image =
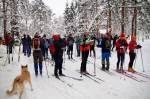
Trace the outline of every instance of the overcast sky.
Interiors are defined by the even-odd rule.
[[[55,15],[58,16],[63,15],[65,7],[66,4],[65,4],[67,1],[67,0],[43,0],[43,1],[45,4],[46,5],[50,7],[52,9],[53,13],[57,14]],[[72,0],[68,0],[68,1],[69,2],[73,1]],[[29,0],[32,1],[34,0]]]

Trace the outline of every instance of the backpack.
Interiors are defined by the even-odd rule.
[[[68,46],[73,45],[73,40],[69,40],[68,45],[70,45]]]
[[[127,49],[127,45],[126,41],[122,40],[121,42],[120,40],[120,48],[119,52],[121,53],[125,53]]]
[[[111,42],[108,40],[106,40],[104,46],[106,49],[110,49],[111,47]]]
[[[40,38],[34,38],[33,41],[33,48],[36,49],[40,48]]]

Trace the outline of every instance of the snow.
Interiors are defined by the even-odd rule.
[[[65,77],[61,77],[61,79],[65,81],[67,83],[64,83],[60,81],[53,76],[53,72],[54,66],[53,66],[48,62],[46,62],[48,68],[48,72],[50,76],[50,78],[48,78],[46,73],[45,62],[43,62],[43,76],[35,77],[34,72],[33,62],[33,58],[32,56],[29,58],[25,56],[21,53],[20,63],[19,61],[18,63],[18,47],[15,47],[14,54],[13,53],[14,59],[14,61],[9,64],[4,64],[6,60],[7,55],[6,54],[5,46],[0,45],[0,56],[4,56],[0,59],[0,98],[3,99],[18,99],[18,95],[10,96],[10,97],[5,94],[6,90],[10,88],[13,80],[16,76],[20,74],[20,66],[23,65],[28,64],[29,70],[31,74],[33,86],[33,91],[30,90],[30,86],[26,83],[25,90],[25,91],[22,99],[150,99],[150,79],[141,76],[135,75],[138,79],[144,80],[146,82],[138,82],[130,78],[120,74],[116,73],[114,70],[116,67],[116,52],[114,51],[112,52],[110,60],[110,72],[108,73],[101,70],[100,69],[101,63],[101,59],[100,54],[101,56],[101,50],[98,48],[96,48],[96,53],[97,51],[96,58],[96,74],[97,75],[95,76],[105,81],[101,81],[94,78],[92,78],[99,82],[99,84],[85,76],[81,78],[79,72],[81,61],[79,60],[81,59],[76,57],[76,53],[74,49],[74,57],[73,57],[76,61],[73,62],[67,59],[67,55],[65,55],[65,61],[63,65],[64,69],[63,68],[63,73],[69,76],[81,79],[82,79],[84,79],[80,81]],[[150,44],[150,40],[145,40],[145,42],[140,42],[141,45],[142,43],[142,53],[144,65],[145,72],[144,73],[150,76],[149,57]],[[136,61],[135,70],[136,70],[142,73],[143,71],[140,51],[138,51],[137,59]],[[92,63],[88,62],[87,67],[87,71],[92,74],[94,74],[93,72],[94,68]],[[126,58],[125,62],[124,67],[127,71],[127,69],[129,58],[128,54],[126,54]],[[88,60],[92,62],[94,61],[93,57],[89,57]],[[70,87],[67,84],[73,85]]]

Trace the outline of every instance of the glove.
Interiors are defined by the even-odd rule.
[[[137,48],[141,48],[142,46],[141,45],[137,45]]]

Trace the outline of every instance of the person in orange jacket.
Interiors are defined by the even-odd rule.
[[[123,70],[123,65],[125,58],[125,53],[127,49],[128,45],[125,34],[123,33],[121,33],[120,37],[116,42],[117,58],[118,59],[117,64],[117,68],[116,69],[119,73],[119,71],[122,72]],[[121,64],[120,69],[119,66],[120,62]]]
[[[136,54],[135,50],[141,48],[142,46],[141,45],[137,45],[136,38],[136,36],[132,36],[131,39],[130,43],[129,41],[129,47],[128,45],[129,50],[129,54],[130,60],[128,66],[128,71],[130,72],[134,72],[136,71],[132,68],[135,58],[136,58]]]

